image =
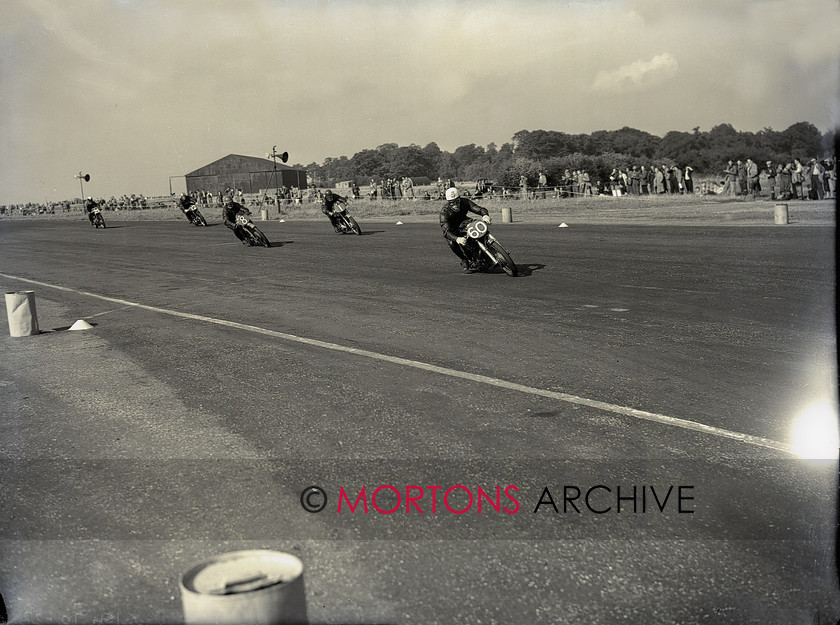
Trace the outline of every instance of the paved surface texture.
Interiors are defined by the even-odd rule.
[[[312,623],[830,623],[840,618],[834,551],[837,464],[805,462],[790,452],[796,415],[814,401],[836,402],[834,225],[761,225],[501,224],[493,230],[521,267],[522,277],[462,273],[433,223],[363,223],[364,236],[336,236],[325,222],[259,222],[274,246],[246,249],[221,225],[195,229],[184,222],[117,222],[103,232],[77,222],[31,221],[0,223],[0,283],[6,291],[34,290],[42,335],[1,339],[0,590],[11,622],[182,622],[178,576],[198,560],[243,547],[293,552],[304,560],[308,617]],[[324,488],[329,504],[319,515],[302,510],[300,494],[310,484]],[[336,513],[342,487],[355,498],[364,485],[370,512]],[[66,331],[77,318],[91,322],[93,330]]]

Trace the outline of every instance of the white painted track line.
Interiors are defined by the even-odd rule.
[[[770,439],[737,432],[693,421],[621,406],[559,392],[536,388],[504,380],[466,372],[422,362],[299,336],[232,321],[177,311],[97,294],[11,275],[0,273],[2,277],[26,283],[94,298],[128,307],[133,307],[171,316],[214,324],[260,334],[288,341],[355,355],[456,378],[597,409],[625,416],[664,424],[718,437],[736,440],[749,445],[775,450],[794,455],[792,447],[788,444]]]

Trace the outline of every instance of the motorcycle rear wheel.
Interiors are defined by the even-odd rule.
[[[518,270],[513,260],[506,250],[497,241],[493,241],[486,245],[496,258],[499,265],[508,276],[515,277],[518,275]]]

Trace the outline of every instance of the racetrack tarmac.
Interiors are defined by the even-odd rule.
[[[304,559],[309,620],[314,623],[576,622],[833,623],[839,617],[834,550],[836,462],[808,463],[792,453],[794,420],[813,401],[836,403],[834,226],[707,226],[504,224],[492,228],[524,275],[463,274],[434,224],[363,223],[364,236],[335,235],[325,222],[257,222],[275,246],[246,249],[221,225],[195,229],[184,222],[119,222],[103,231],[75,222],[0,223],[0,282],[6,291],[35,290],[41,335],[2,339],[2,560],[0,588],[12,621],[180,622],[178,576],[197,560],[234,549],[259,547],[290,551]],[[354,495],[382,488],[379,509],[336,514],[342,488]],[[300,494],[310,485],[322,486],[330,503],[319,515],[302,510]],[[95,324],[88,332],[65,331],[78,318]],[[478,514],[479,488],[489,494]]]

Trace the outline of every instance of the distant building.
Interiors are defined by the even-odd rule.
[[[245,194],[259,193],[264,189],[269,189],[270,196],[276,187],[297,187],[301,189],[307,188],[307,171],[288,166],[279,162],[275,164],[272,160],[256,157],[231,154],[185,175],[187,193],[203,190],[214,193],[223,192],[226,188],[241,189]]]

